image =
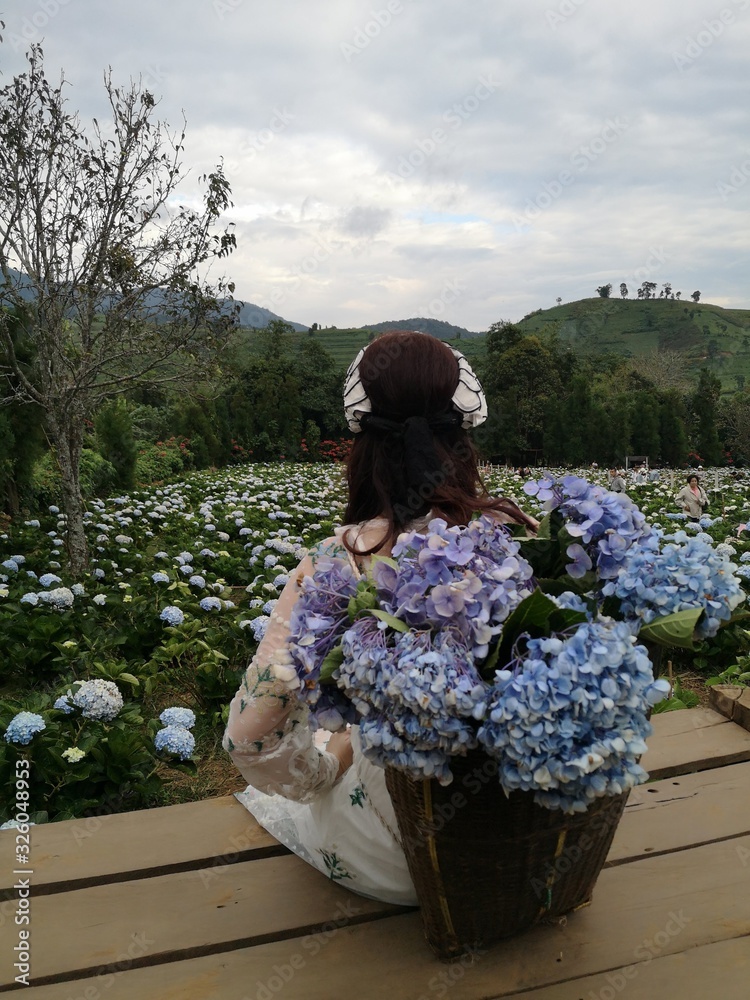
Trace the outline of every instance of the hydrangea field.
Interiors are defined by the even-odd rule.
[[[171,767],[195,772],[200,766],[207,732],[220,733],[229,700],[266,627],[273,604],[289,574],[311,545],[331,534],[343,511],[341,465],[260,464],[195,475],[180,482],[89,503],[86,526],[92,558],[89,573],[75,580],[66,571],[64,551],[65,521],[56,506],[10,523],[0,537],[0,735],[0,780],[8,788],[16,758],[22,754],[32,765],[31,809],[38,821],[75,816],[102,808],[114,811],[152,804]],[[658,482],[628,486],[628,492],[653,524],[669,532],[682,527],[724,547],[745,578],[750,574],[750,476],[711,469],[703,478],[712,503],[699,525],[686,522],[673,501],[685,475],[664,473]],[[701,645],[694,662],[709,675],[728,668],[748,654],[744,630],[734,628]],[[540,513],[540,501],[523,493],[523,480],[509,470],[487,470],[486,481],[493,494],[513,496],[530,514]],[[578,474],[605,485],[603,471],[583,469]]]

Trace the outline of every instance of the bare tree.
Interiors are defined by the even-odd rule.
[[[64,79],[55,87],[45,77],[41,48],[33,46],[27,57],[28,69],[0,91],[0,342],[9,397],[39,404],[60,470],[71,573],[80,575],[88,563],[79,475],[85,421],[104,401],[137,385],[176,382],[207,371],[233,323],[232,284],[221,279],[209,285],[208,270],[212,261],[230,254],[236,243],[230,228],[214,234],[214,225],[230,204],[230,187],[220,166],[200,179],[206,190],[200,210],[176,203],[175,191],[184,174],[181,161],[186,127],[176,132],[155,118],[156,100],[139,82],[116,88],[107,72],[104,82],[112,119],[106,127],[95,120],[88,134],[63,97]],[[23,365],[8,318],[10,309],[21,319],[21,338],[32,363]]]
[[[659,390],[677,389],[685,392],[689,385],[688,368],[685,357],[677,351],[653,349],[649,354],[630,359],[630,369],[649,381]]]

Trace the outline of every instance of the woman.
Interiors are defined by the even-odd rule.
[[[331,878],[362,894],[389,902],[416,903],[383,770],[362,756],[357,725],[331,736],[326,745],[308,728],[308,708],[296,699],[297,678],[287,646],[291,616],[305,576],[313,575],[317,561],[329,554],[345,555],[359,574],[366,570],[374,554],[388,555],[397,537],[406,527],[422,529],[434,515],[452,524],[466,524],[476,510],[490,512],[502,521],[520,523],[533,530],[537,524],[509,500],[491,498],[480,483],[476,451],[466,431],[487,419],[486,401],[480,384],[464,356],[431,336],[412,332],[394,332],[383,335],[358,354],[347,373],[343,398],[348,424],[355,435],[347,468],[348,498],[344,526],[313,550],[290,577],[274,609],[268,629],[231,704],[224,745],[250,787],[237,797],[275,837]]]
[[[675,499],[677,504],[681,505],[689,520],[694,522],[698,521],[705,508],[707,508],[709,501],[704,489],[699,484],[698,476],[693,473],[688,475],[687,480],[687,484],[680,490]]]

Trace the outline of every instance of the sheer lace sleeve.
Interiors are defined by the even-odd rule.
[[[287,646],[291,612],[300,593],[302,579],[313,572],[313,561],[308,555],[290,576],[270,617],[268,629],[244,675],[239,690],[232,701],[223,744],[238,769],[248,783],[259,790],[302,802],[310,801],[336,781],[339,767],[338,757],[316,748],[313,733],[308,724],[308,709],[296,696],[298,681]]]

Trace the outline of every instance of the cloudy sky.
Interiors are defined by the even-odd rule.
[[[139,76],[160,99],[159,116],[177,126],[183,109],[189,126],[185,160],[192,170],[183,194],[197,196],[197,177],[223,157],[233,192],[238,248],[227,266],[239,296],[297,322],[343,327],[427,315],[476,330],[556,303],[592,296],[600,284],[626,282],[633,296],[641,281],[670,282],[686,296],[699,288],[703,301],[750,309],[750,0],[325,0],[179,0],[4,0],[5,39],[0,54],[4,80],[22,70],[28,41],[43,41],[48,76],[65,69],[70,103],[86,119],[103,112],[102,70],[110,65],[117,81]]]

